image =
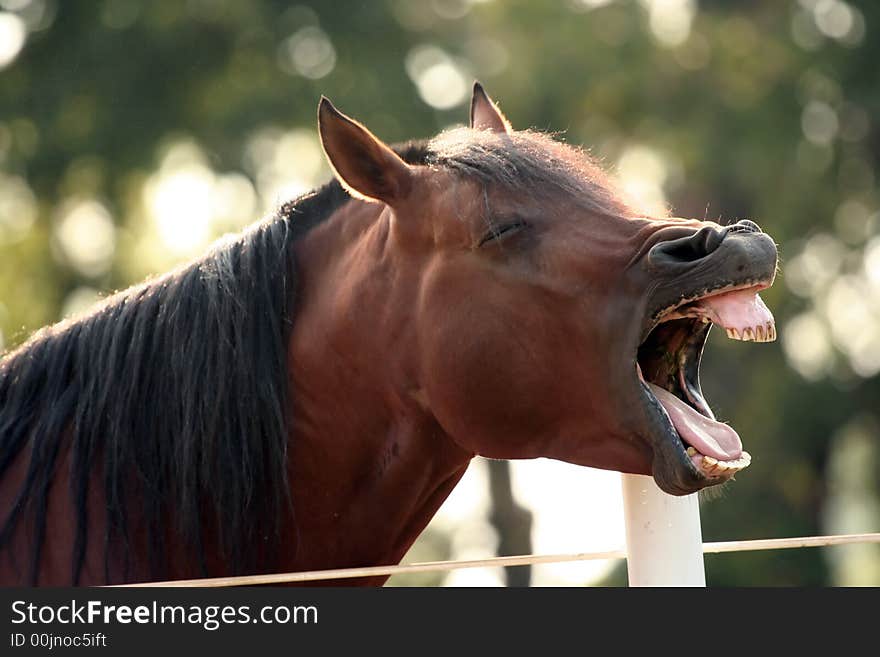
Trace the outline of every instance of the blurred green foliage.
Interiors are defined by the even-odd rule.
[[[880,529],[876,500],[880,466],[877,424],[880,379],[880,227],[877,179],[880,150],[880,3],[821,0],[766,2],[579,0],[414,0],[306,2],[211,0],[95,0],[0,0],[0,130],[0,345],[11,346],[102,292],[126,286],[186,256],[165,241],[182,225],[156,229],[154,209],[163,207],[159,174],[175,144],[189,144],[190,173],[212,199],[225,181],[257,198],[252,207],[226,217],[217,209],[186,249],[251,220],[276,202],[259,158],[277,137],[313,133],[316,102],[322,93],[388,141],[427,136],[466,119],[469,82],[479,77],[515,126],[560,131],[566,141],[586,145],[609,166],[628,164],[637,188],[654,185],[680,216],[755,220],[779,242],[782,261],[781,279],[763,296],[776,316],[782,339],[770,346],[733,343],[713,333],[703,367],[703,388],[721,418],[732,420],[755,459],[751,468],[717,500],[702,504],[705,540],[775,537]],[[867,549],[853,571],[842,557],[808,549],[707,558],[708,582],[717,585],[817,585],[835,583],[880,583],[877,552]],[[861,468],[835,457],[836,449],[859,452]],[[327,169],[290,172],[315,183]]]

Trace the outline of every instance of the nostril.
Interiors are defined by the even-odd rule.
[[[658,243],[651,251],[651,258],[654,262],[661,260],[666,262],[687,263],[696,261],[709,255],[716,250],[725,237],[727,230],[710,227],[704,227],[691,236]]]

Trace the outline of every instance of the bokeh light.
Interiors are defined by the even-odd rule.
[[[617,162],[616,173],[622,189],[630,198],[633,205],[641,209],[645,216],[665,216],[668,212],[668,203],[664,189],[669,173],[667,162],[659,152],[645,145],[632,145],[625,148]]]
[[[430,45],[420,45],[407,54],[405,62],[407,72],[417,88],[420,97],[429,105],[438,109],[448,109],[461,104],[467,99],[470,88],[470,80],[461,64],[440,48]]]
[[[310,190],[329,177],[329,168],[325,161],[315,130],[298,129],[286,130],[272,126],[260,128],[247,141],[243,160],[245,168],[255,180],[261,203],[262,213],[273,212],[284,202]]]
[[[74,318],[88,311],[100,298],[100,293],[98,289],[88,286],[78,286],[67,295],[64,300],[61,309],[60,315],[64,318]]]
[[[794,317],[787,322],[781,332],[784,351],[791,365],[805,378],[811,380],[817,380],[828,374],[834,361],[834,355],[826,326],[815,313],[809,312]]]
[[[198,145],[190,141],[176,142],[168,148],[157,171],[148,178],[143,188],[143,200],[149,217],[163,246],[175,256],[180,257],[198,252],[217,236],[225,232],[239,229],[253,220],[258,207],[256,193],[248,177],[239,172],[217,173],[208,165],[206,156]]]
[[[696,4],[694,0],[641,0],[648,10],[650,30],[655,38],[663,45],[669,47],[679,46],[687,40],[691,30],[691,26],[696,13]]]
[[[282,70],[291,74],[298,74],[310,79],[320,79],[331,73],[336,63],[336,52],[327,34],[317,26],[306,26],[289,37],[279,46],[278,55],[278,63]]]
[[[0,173],[0,245],[14,243],[24,238],[30,230],[36,220],[37,212],[36,198],[25,180],[17,176],[8,176]]]
[[[116,230],[114,221],[106,207],[95,199],[72,199],[62,203],[59,209],[57,222],[55,226],[55,235],[59,249],[65,261],[83,276],[95,277],[105,273],[111,267],[116,245]]]
[[[213,216],[213,192],[215,181],[214,172],[203,163],[200,152],[192,146],[177,146],[170,150],[158,172],[147,181],[144,190],[145,203],[163,244],[175,254],[182,255],[193,253],[205,246],[211,235],[211,220]]]
[[[0,70],[10,65],[18,55],[25,43],[26,37],[26,27],[24,21],[15,14],[0,11]]]

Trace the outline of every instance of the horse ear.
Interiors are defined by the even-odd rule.
[[[475,80],[473,91],[470,112],[470,127],[479,130],[489,130],[499,133],[508,133],[513,131],[509,122],[485,91],[481,84]]]
[[[343,186],[354,196],[369,201],[381,201],[391,205],[403,199],[410,190],[413,174],[412,169],[390,148],[375,136],[363,125],[338,111],[326,97],[322,96],[318,109],[318,124],[322,147],[335,175]]]

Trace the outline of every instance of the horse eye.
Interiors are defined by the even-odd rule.
[[[510,235],[528,226],[524,221],[518,220],[495,227],[492,227],[488,233],[481,239],[478,245],[481,247],[490,242],[498,239],[504,236]]]

